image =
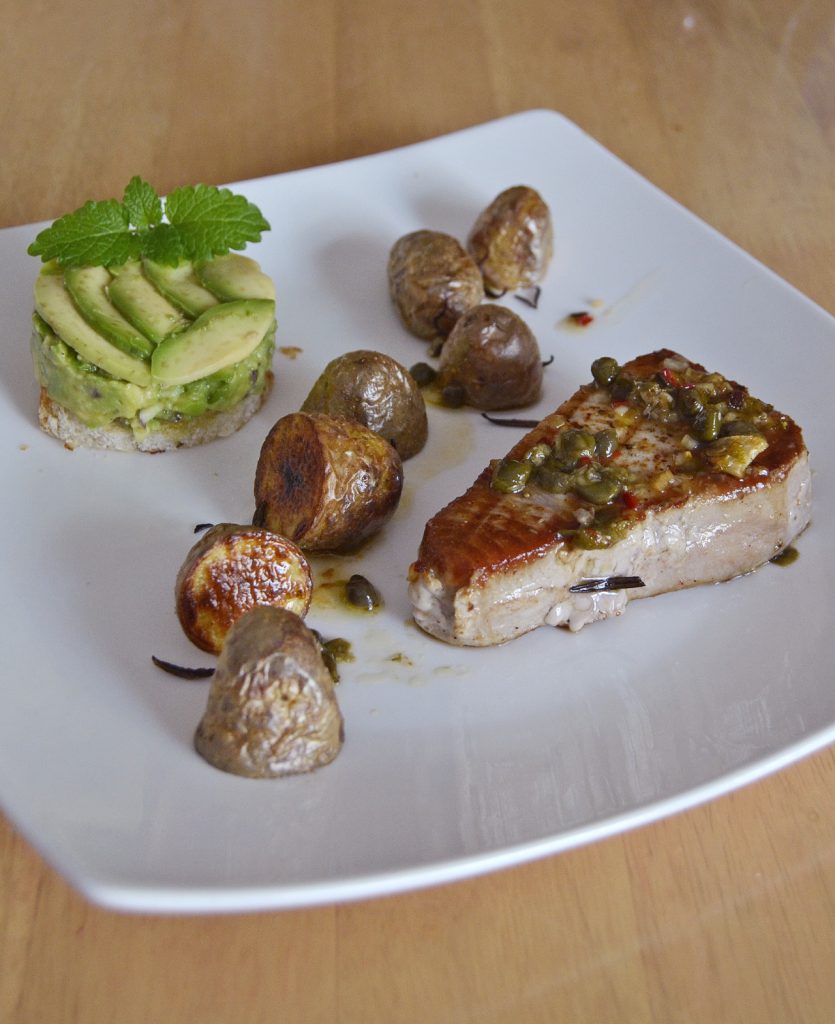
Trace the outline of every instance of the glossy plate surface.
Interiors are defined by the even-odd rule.
[[[532,111],[398,151],[233,186],[257,203],[273,227],[262,243],[247,250],[277,282],[279,328],[276,385],[267,407],[237,435],[204,448],[151,457],[66,449],[38,431],[28,341],[35,262],[25,252],[39,225],[0,231],[2,335],[0,409],[4,542],[0,801],[12,821],[54,866],[94,902],[137,911],[202,912],[289,907],[366,897],[465,877],[591,841],[704,801],[779,768],[835,739],[831,612],[835,602],[835,553],[825,519],[832,511],[832,382],[835,378],[835,325],[827,314],[653,187],[570,123],[550,111]],[[405,578],[427,518],[470,483],[489,458],[503,454],[520,432],[489,425],[475,412],[430,408],[430,439],[426,450],[407,464],[403,504],[385,532],[358,556],[334,562],[337,577],[363,571],[384,592],[385,610],[367,619],[317,599],[308,622],[327,636],[348,636],[357,654],[338,688],[348,739],[337,761],[314,775],[254,782],[216,772],[193,753],[192,739],[209,683],[180,681],[153,668],[151,654],[188,666],[213,663],[182,636],[173,610],[173,583],[199,522],[250,521],[254,469],[262,440],[277,417],[297,409],[328,359],[355,348],[381,349],[408,366],[427,357],[426,347],[403,330],[388,299],[385,271],[389,246],[404,232],[427,226],[464,238],[478,212],[502,189],[518,182],[535,186],[553,209],[557,249],[536,310],[504,298],[529,321],[549,365],[544,398],[526,417],[547,414],[588,378],[591,359],[606,353],[623,360],[664,345],[742,382],[803,425],[814,470],[814,523],[799,540],[799,561],[723,584],[637,602],[622,616],[578,633],[543,629],[496,650],[454,649],[424,636],[410,622]],[[563,327],[565,314],[590,307],[597,320],[583,332]]]

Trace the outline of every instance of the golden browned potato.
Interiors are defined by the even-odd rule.
[[[544,276],[553,252],[553,231],[549,207],[534,189],[527,186],[515,186],[500,193],[479,216],[467,240],[467,249],[480,269],[487,291],[495,293],[536,285]]]
[[[287,536],[303,549],[337,551],[352,547],[381,529],[398,506],[402,487],[402,462],[396,450],[382,437],[360,424],[342,417],[298,412],[283,417],[275,424],[262,445],[255,476],[256,523]]]
[[[202,649],[212,653],[220,653],[227,633],[234,622],[253,607],[263,605],[284,607],[301,616],[307,613],[312,598],[312,573],[306,558],[296,545],[272,531],[247,525],[218,524],[204,534],[190,550],[177,576],[175,587],[176,611],[183,629],[190,640]]]
[[[212,765],[224,771],[252,778],[272,778],[307,772],[330,763],[340,751],[344,737],[343,720],[335,695],[333,680],[323,660],[318,640],[297,615],[282,608],[258,607],[247,612],[230,628],[210,689],[206,710],[197,728],[194,740],[196,751]]]
[[[496,304],[485,303],[466,314],[459,320],[442,349],[436,384],[443,393],[450,388],[459,390],[464,403],[483,410],[497,410],[524,406],[533,403],[540,397],[543,371],[538,343],[525,321],[511,310]]]
[[[425,403],[419,387],[411,375],[403,366],[387,355],[367,350],[358,350],[341,356],[330,362],[317,380],[302,407],[302,411],[342,416],[360,423],[384,438],[396,448],[402,460],[408,459],[423,448],[427,435],[427,417]]]
[[[459,317],[483,299],[484,291],[481,273],[461,244],[453,237],[438,231],[418,230],[402,237],[393,245],[388,262],[388,277],[390,292],[404,325],[415,336],[429,340],[446,337]]]

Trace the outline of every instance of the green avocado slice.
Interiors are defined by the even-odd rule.
[[[128,355],[137,359],[147,358],[153,350],[153,344],[124,317],[109,299],[107,291],[112,277],[106,268],[99,266],[67,268],[64,273],[66,288],[82,316],[97,332]]]
[[[78,310],[66,287],[63,274],[43,270],[35,281],[34,294],[36,311],[65,342],[83,359],[115,377],[145,387],[151,383],[151,371],[148,363],[132,356],[118,348],[91,326]]]
[[[263,273],[255,260],[236,253],[231,253],[208,260],[195,263],[195,271],[198,278],[205,287],[222,301],[259,298],[275,300],[275,290],[272,279]]]
[[[145,258],[142,265],[146,276],[162,295],[191,317],[197,317],[218,303],[218,299],[201,284],[195,273],[191,262],[182,262],[174,266],[167,266]]]
[[[270,299],[250,299],[233,301],[215,306],[203,313],[189,328],[162,341],[151,356],[151,372],[154,380],[166,385],[187,384],[223,369],[246,358],[260,343],[273,324],[276,304]]]
[[[116,275],[109,284],[108,293],[111,302],[122,315],[138,330],[156,344],[169,335],[187,327],[191,320],[162,295],[146,277],[139,262],[130,262],[115,271]]]

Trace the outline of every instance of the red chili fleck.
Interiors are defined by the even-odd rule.
[[[591,457],[587,455],[584,455],[579,457],[577,461],[579,465],[589,465],[592,461]]]
[[[628,491],[624,491],[622,495],[623,501],[628,509],[633,510],[638,506],[639,502],[637,497],[632,493]]]
[[[660,371],[660,375],[667,384],[673,388],[677,388],[681,386],[681,382],[675,373],[668,368],[665,367]]]
[[[580,326],[586,326],[590,324],[594,321],[593,315],[586,311],[578,311],[569,314],[569,318],[575,323]]]

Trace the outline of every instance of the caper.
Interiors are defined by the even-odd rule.
[[[702,440],[707,441],[712,441],[719,437],[723,416],[721,408],[715,405],[712,405],[705,408],[700,427],[700,435]]]
[[[549,493],[566,493],[573,488],[573,478],[571,474],[562,470],[555,460],[549,459],[536,469],[533,479],[535,484],[543,490]]]
[[[496,464],[491,481],[493,488],[503,493],[519,493],[524,489],[534,468],[533,464],[523,460],[515,460],[507,459]]]
[[[382,603],[381,595],[375,586],[363,576],[358,574],[353,574],[346,583],[346,598],[349,604],[366,611],[372,611],[379,607]]]
[[[540,466],[552,453],[550,446],[545,443],[538,443],[526,452],[524,458],[528,462],[535,466]]]
[[[620,369],[619,365],[615,359],[611,357],[601,357],[593,361],[591,366],[591,370],[593,378],[598,385],[605,388],[611,385],[618,373]]]
[[[597,505],[605,505],[611,503],[623,490],[623,485],[616,475],[605,469],[597,469],[593,467],[587,467],[585,471],[575,473],[574,489],[579,496]]]
[[[590,458],[594,455],[596,443],[595,436],[587,431],[571,428],[562,432],[559,437],[559,449],[555,451],[555,456],[564,468],[573,468],[579,459],[584,457]]]
[[[576,546],[583,549],[601,549],[610,547],[613,542],[613,537],[606,531],[594,526],[579,528],[573,536],[573,541]]]
[[[619,371],[609,385],[613,400],[620,401],[628,400],[633,396],[634,381]]]
[[[459,408],[464,404],[466,396],[464,387],[458,384],[449,384],[441,391],[441,398],[444,405],[453,408]]]
[[[595,434],[595,452],[598,459],[606,459],[611,457],[617,449],[619,445],[619,440],[616,431],[611,428],[607,428],[600,431]]]
[[[409,372],[418,386],[422,388],[432,383],[437,375],[436,370],[428,364],[421,362],[410,367]]]
[[[682,414],[688,418],[694,419],[702,414],[704,410],[704,404],[698,392],[693,388],[681,388],[676,393],[676,400]]]

